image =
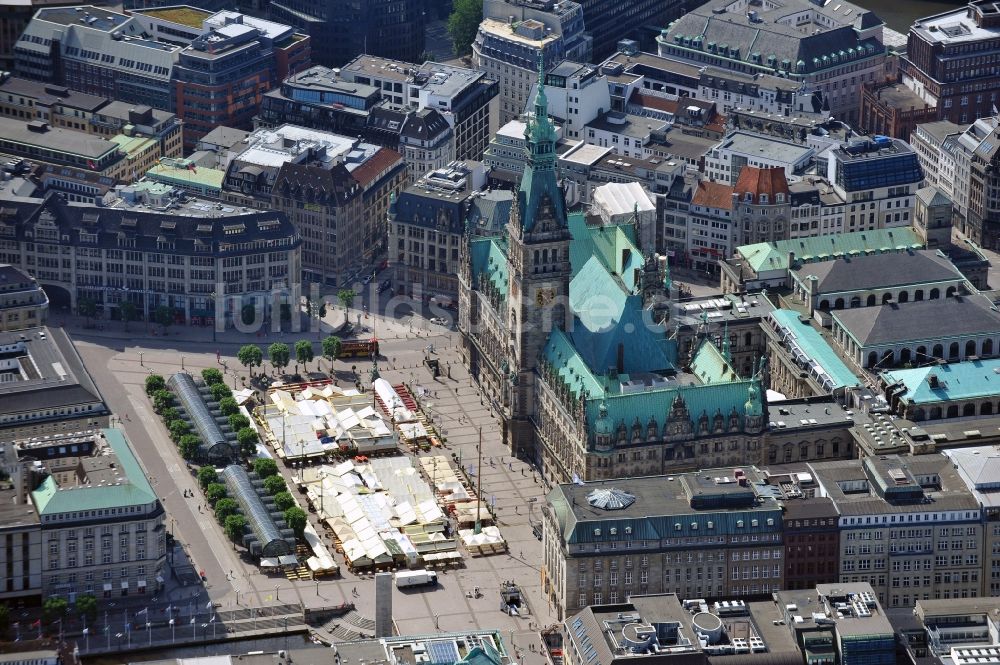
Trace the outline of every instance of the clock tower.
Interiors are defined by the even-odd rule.
[[[569,283],[571,275],[569,249],[571,237],[567,220],[565,200],[556,173],[556,131],[548,116],[544,82],[544,65],[540,57],[538,87],[533,114],[526,123],[526,165],[512,208],[507,231],[509,246],[507,254],[509,279],[507,325],[509,334],[506,361],[511,389],[511,418],[506,437],[512,453],[538,460],[532,420],[537,411],[535,401],[536,380],[535,371],[539,356],[553,328],[566,328],[566,320],[569,315]]]

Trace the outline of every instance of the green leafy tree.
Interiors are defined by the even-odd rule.
[[[169,423],[180,418],[180,414],[178,410],[174,407],[168,407],[159,413],[164,423]]]
[[[241,515],[229,515],[224,522],[224,530],[227,536],[232,542],[237,543],[241,541],[245,532],[247,524],[245,518]]]
[[[126,332],[129,331],[129,322],[136,320],[138,312],[136,305],[130,301],[125,301],[119,304],[119,315],[124,324],[124,328]]]
[[[76,611],[80,616],[85,618],[88,623],[92,622],[96,619],[98,610],[98,605],[96,597],[92,594],[83,594],[77,596],[75,602],[75,607]]]
[[[161,413],[166,409],[172,406],[174,402],[174,397],[172,393],[164,389],[162,389],[155,392],[152,397],[154,411]]]
[[[68,606],[67,599],[60,597],[54,596],[46,599],[42,609],[43,617],[46,622],[52,622],[64,616],[65,616]]]
[[[259,437],[256,431],[250,427],[246,427],[237,431],[237,440],[240,446],[241,451],[245,457],[251,457],[256,454]]]
[[[272,459],[268,458],[259,458],[253,462],[253,469],[257,476],[262,479],[265,479],[274,475],[278,474],[278,470],[276,462]]]
[[[205,491],[206,499],[210,505],[214,506],[220,499],[226,498],[227,494],[227,489],[225,485],[221,483],[210,483]]]
[[[273,496],[281,492],[287,491],[287,485],[281,475],[274,475],[265,479],[263,484],[265,490],[269,495]]]
[[[285,510],[283,514],[285,521],[289,528],[293,530],[297,537],[301,537],[307,522],[307,514],[300,508],[296,507],[292,507]]]
[[[322,351],[323,357],[327,359],[330,363],[331,371],[332,373],[333,361],[339,357],[342,347],[342,343],[339,337],[331,335],[322,340]]]
[[[343,289],[337,292],[337,297],[346,312],[353,303],[357,293],[350,289]]]
[[[448,19],[447,30],[452,40],[454,52],[458,55],[465,55],[471,52],[471,47],[483,18],[483,0],[454,0],[452,12]]]
[[[164,334],[166,334],[167,328],[174,323],[174,312],[169,306],[161,305],[156,307],[153,314],[153,318],[162,328]]]
[[[224,383],[224,377],[222,372],[214,368],[207,368],[201,371],[202,378],[206,384],[210,386]]]
[[[285,490],[274,495],[273,499],[278,510],[283,512],[289,508],[295,506],[295,502],[291,494]]]
[[[295,353],[297,363],[302,364],[304,369],[306,364],[314,359],[314,355],[312,343],[306,340],[301,340],[295,343]]]
[[[259,347],[255,345],[245,345],[238,350],[237,358],[241,364],[249,369],[251,377],[253,376],[253,368],[261,366],[263,362],[263,353]]]
[[[234,499],[226,497],[221,499],[216,503],[214,508],[216,517],[220,524],[225,524],[227,518],[232,515],[239,513],[239,505]]]
[[[77,310],[78,314],[85,317],[89,326],[92,319],[96,316],[97,310],[97,304],[92,298],[79,298],[77,305]]]
[[[280,342],[274,342],[268,348],[268,355],[270,363],[277,369],[283,371],[288,364],[290,359],[290,351],[288,345]]]
[[[215,400],[218,401],[224,398],[232,396],[232,391],[224,384],[220,383],[209,386],[210,393]]]
[[[198,456],[201,444],[201,440],[196,434],[186,434],[179,439],[178,446],[179,451],[183,458],[190,461],[195,460]]]
[[[250,422],[248,418],[241,414],[237,413],[229,416],[228,418],[231,429],[235,432],[239,432],[241,430],[250,426]]]
[[[168,428],[171,438],[175,442],[179,442],[181,438],[191,432],[191,426],[186,421],[179,419],[168,422]]]
[[[236,400],[232,397],[225,397],[219,400],[219,407],[223,416],[229,416],[238,413],[239,409]]]
[[[156,374],[151,374],[145,378],[145,391],[148,396],[151,396],[158,391],[166,389],[166,383],[163,376]]]
[[[218,482],[218,474],[215,468],[211,466],[205,466],[198,470],[197,479],[203,491],[206,490],[209,485]]]

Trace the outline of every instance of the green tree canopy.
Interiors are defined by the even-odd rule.
[[[452,40],[454,52],[458,55],[465,55],[471,52],[471,47],[483,18],[483,0],[454,0],[452,12],[448,19],[447,30]]]
[[[196,434],[186,434],[179,439],[178,446],[179,451],[183,458],[190,461],[196,459],[201,445],[201,440]]]
[[[77,303],[77,310],[78,314],[85,317],[89,321],[97,314],[97,304],[93,299],[84,297],[79,299]]]
[[[76,597],[75,604],[76,612],[83,617],[85,617],[88,622],[92,622],[97,617],[98,605],[96,597],[92,594],[81,594]]]
[[[227,517],[224,523],[224,530],[228,538],[235,543],[241,541],[246,529],[246,521],[243,516],[234,514]]]
[[[210,392],[215,400],[220,400],[224,398],[232,396],[232,391],[225,384],[219,383],[210,386]]]
[[[151,374],[145,378],[144,387],[145,385],[145,391],[148,396],[151,396],[158,391],[166,389],[166,383],[163,376],[156,374]]]
[[[331,335],[322,340],[322,356],[331,362],[341,355],[342,343],[339,337]]]
[[[356,294],[352,289],[343,289],[337,292],[337,297],[345,311],[353,304]]]
[[[253,374],[253,368],[261,366],[263,362],[263,352],[257,345],[242,345],[237,354],[237,358],[241,364],[249,369],[252,377]]]
[[[276,369],[283,370],[288,365],[290,358],[290,351],[288,345],[280,342],[274,342],[268,348],[268,356],[269,360]]]
[[[246,427],[237,431],[237,440],[240,446],[241,451],[245,457],[252,457],[256,452],[256,447],[259,441],[259,437],[256,431],[250,427]]]
[[[225,485],[221,483],[210,483],[205,491],[206,499],[210,505],[214,506],[220,499],[226,498],[227,494],[227,489]]]
[[[179,442],[182,436],[191,433],[191,427],[185,420],[177,419],[168,423],[168,428],[171,438],[175,442]]]
[[[274,495],[273,499],[278,510],[283,512],[289,508],[295,506],[295,502],[291,494],[285,490]]]
[[[286,523],[294,532],[296,536],[301,537],[307,522],[307,514],[300,508],[296,507],[292,507],[284,510],[284,518]]]
[[[264,489],[269,495],[273,496],[281,492],[287,491],[287,485],[281,475],[274,475],[264,479]]]
[[[174,312],[169,306],[161,305],[154,310],[153,319],[162,327],[165,334],[167,328],[174,323]]]
[[[268,458],[260,458],[253,461],[253,469],[257,476],[262,479],[265,479],[274,475],[278,474],[278,470],[276,462],[272,459]]]
[[[239,513],[239,505],[237,501],[231,498],[226,497],[217,501],[214,508],[217,520],[222,524],[224,524],[227,518],[231,515]]]
[[[43,617],[46,622],[52,622],[64,616],[67,612],[68,604],[65,598],[57,596],[53,596],[46,599],[43,605]]]
[[[231,428],[234,432],[238,432],[242,429],[249,427],[250,423],[249,419],[244,415],[237,413],[238,414],[233,414],[228,417],[229,423]]]
[[[154,412],[155,411],[162,414],[164,410],[172,406],[174,402],[174,397],[172,393],[165,389],[162,389],[155,392],[152,396]]]
[[[197,475],[197,479],[202,490],[206,490],[209,485],[218,481],[218,474],[215,468],[211,466],[205,466],[200,468]]]
[[[239,408],[235,398],[228,396],[219,400],[219,407],[223,416],[229,416],[238,413]]]
[[[295,343],[295,354],[297,363],[304,365],[314,359],[313,344],[307,340],[301,340]]]
[[[123,301],[119,306],[119,316],[124,323],[125,330],[128,331],[130,322],[136,320],[138,312],[136,305],[130,301]]]
[[[201,371],[202,378],[207,385],[223,384],[224,380],[224,377],[221,371],[215,368],[207,368]]]
[[[173,407],[167,407],[160,412],[160,415],[164,423],[169,423],[180,418],[180,414],[177,408]]]

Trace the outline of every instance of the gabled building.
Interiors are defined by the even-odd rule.
[[[512,451],[535,460],[548,480],[618,478],[683,470],[709,458],[719,465],[736,464],[757,453],[766,421],[761,382],[762,368],[736,369],[731,363],[728,336],[719,345],[699,337],[692,353],[690,374],[678,362],[678,340],[672,338],[663,319],[670,283],[665,260],[648,259],[638,245],[634,223],[589,226],[583,213],[569,213],[556,174],[556,132],[547,114],[545,86],[540,84],[532,119],[527,128],[527,160],[505,234],[499,238],[471,239],[464,244],[459,276],[459,308],[464,360],[501,418],[504,440]],[[608,303],[599,312],[594,302]]]

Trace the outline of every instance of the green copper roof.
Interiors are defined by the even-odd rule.
[[[53,477],[48,477],[32,494],[32,498],[39,515],[47,515],[82,511],[108,509],[149,504],[156,501],[157,497],[122,432],[117,429],[102,429],[104,436],[117,458],[123,479],[120,484],[97,486],[84,485],[59,489]]]
[[[551,333],[543,351],[543,355],[569,389],[575,398],[579,398],[583,394],[595,397],[605,394],[607,385],[605,377],[599,378],[593,374],[584,360],[574,347],[568,336],[561,329],[556,329]]]
[[[794,342],[806,357],[809,363],[818,365],[831,381],[833,390],[861,384],[859,378],[849,369],[823,337],[809,322],[801,322],[799,313],[791,310],[775,310],[771,314],[774,320],[785,330],[789,331],[794,337]]]
[[[704,384],[709,384],[739,380],[739,375],[722,353],[711,340],[706,338],[702,341],[691,362],[691,372]]]
[[[906,389],[900,396],[903,401],[914,404],[922,404],[983,398],[994,396],[1000,392],[1000,359],[968,361],[910,369],[887,371],[882,374],[889,384],[900,382]],[[937,376],[937,387],[931,387],[929,379],[931,375]]]
[[[542,61],[540,56],[539,63],[538,91],[534,108],[534,117],[530,119],[526,127],[526,151],[527,161],[517,195],[518,203],[518,210],[522,227],[526,232],[534,228],[539,218],[539,213],[549,209],[554,220],[561,221],[566,219],[565,203],[562,190],[559,186],[556,171],[556,150],[557,134],[547,112],[547,100],[544,88],[544,73]]]
[[[788,269],[788,252],[794,252],[798,260],[813,261],[824,261],[852,253],[882,253],[924,247],[919,237],[912,228],[893,228],[787,240],[770,243],[762,243],[740,246],[737,251],[755,272]]]
[[[494,238],[469,240],[469,249],[471,260],[472,278],[477,279],[481,276],[485,277],[498,291],[503,299],[507,297],[508,287],[507,258],[500,241]]]
[[[570,248],[571,267],[574,277],[593,256],[597,256],[608,272],[620,276],[627,290],[631,292],[638,286],[635,280],[635,270],[641,270],[645,262],[642,252],[638,249],[635,225],[630,221],[624,221],[618,224],[588,226],[584,215],[580,213],[571,213],[568,218],[572,241]]]

